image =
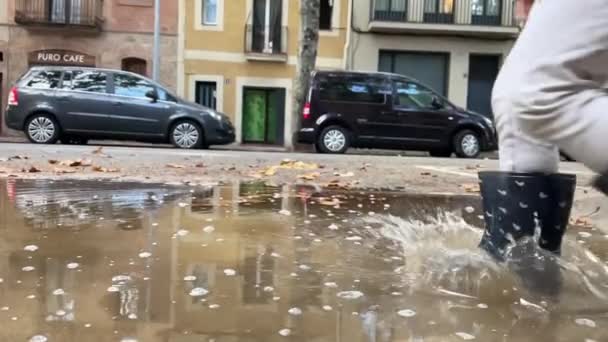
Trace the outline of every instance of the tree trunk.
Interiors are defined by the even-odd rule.
[[[299,46],[298,57],[295,76],[292,91],[293,95],[292,102],[292,116],[296,130],[300,127],[302,109],[306,100],[308,87],[310,82],[312,72],[315,68],[318,48],[319,34],[320,0],[300,0],[300,20],[301,22],[299,36]],[[295,135],[292,143],[297,143]]]

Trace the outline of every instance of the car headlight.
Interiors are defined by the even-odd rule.
[[[222,119],[222,115],[219,113],[213,110],[209,110],[207,113],[213,118],[218,121],[221,121]]]
[[[484,120],[489,127],[494,127],[494,123],[492,119],[485,117],[483,117]]]

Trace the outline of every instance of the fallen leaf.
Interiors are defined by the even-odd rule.
[[[429,176],[432,174],[429,172],[421,172],[421,175],[424,176]]]
[[[96,172],[111,173],[119,172],[119,169],[113,168],[107,168],[100,166],[94,166],[93,165],[92,170]]]
[[[274,176],[277,172],[277,168],[276,166],[272,166],[267,168],[261,173],[265,176]]]
[[[352,172],[349,172],[345,173],[335,173],[335,177],[336,176],[344,178],[354,177],[356,175]]]
[[[36,173],[41,172],[41,170],[34,166],[31,166],[28,171],[30,173]]]
[[[586,217],[580,217],[573,220],[571,220],[573,225],[587,228],[591,228],[593,227],[593,223],[590,218]]]
[[[25,160],[29,159],[29,157],[20,155],[16,155],[8,158],[9,162],[11,160]]]
[[[187,167],[183,166],[185,165],[175,164],[169,163],[171,164],[167,164],[166,167],[171,168],[179,169],[183,169]]]
[[[84,166],[84,167],[93,165],[91,160],[87,160],[79,159],[78,160],[71,161],[73,160],[65,160],[60,162],[59,165],[73,167],[77,167]]]
[[[480,192],[480,188],[479,184],[475,183],[468,183],[466,184],[462,184],[461,186],[465,192],[474,193]]]
[[[199,168],[203,168],[206,166],[202,163],[199,163],[195,165],[195,167]]]
[[[103,154],[103,146],[101,146],[99,147],[92,152],[94,154]]]
[[[300,175],[296,178],[304,180],[311,181],[315,180],[320,177],[320,173],[316,172],[312,173],[311,173]]]
[[[54,172],[58,174],[63,174],[74,173],[77,171],[73,169],[57,168],[56,168],[55,167]]]
[[[57,160],[48,160],[48,163],[52,165],[58,164],[60,162]]]

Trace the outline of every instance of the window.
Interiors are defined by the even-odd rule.
[[[217,104],[217,100],[216,95],[217,86],[216,82],[197,81],[195,84],[195,102],[196,102],[204,106],[209,108],[216,109]]]
[[[204,2],[202,8],[203,12],[202,14],[203,21],[203,25],[218,25],[218,0],[200,0]]]
[[[406,21],[407,17],[407,0],[376,0],[374,10],[374,20],[397,21]]]
[[[170,93],[166,90],[160,87],[155,88],[157,89],[158,96],[161,101],[176,102],[177,102],[177,99]]]
[[[118,74],[114,74],[114,93],[117,95],[133,97],[140,98],[146,98],[146,93],[151,91],[155,91],[155,86],[152,84],[141,78],[126,74],[120,74],[116,73]]]
[[[447,23],[453,23],[454,0],[425,0],[424,11],[424,22]]]
[[[63,84],[63,88],[67,88],[80,91],[88,92],[105,93],[106,91],[107,81],[106,74],[102,72],[94,71],[73,71],[66,74]]]
[[[472,24],[477,25],[501,25],[501,8],[502,0],[471,0]]]
[[[333,12],[334,0],[321,0],[320,5],[320,30],[332,30],[332,20]]]
[[[429,109],[433,108],[434,99],[439,98],[433,91],[417,83],[406,81],[401,82],[394,82],[395,92],[395,96],[394,103],[396,106],[415,109]]]
[[[32,79],[27,83],[27,87],[39,89],[54,89],[58,87],[61,76],[61,71],[40,71],[34,75]]]
[[[321,100],[326,101],[352,102],[359,103],[372,103],[381,104],[385,103],[385,97],[390,91],[383,79],[370,78],[362,77],[358,77],[345,79],[334,77],[329,77],[320,81],[319,87]]]
[[[121,70],[126,71],[127,71],[139,74],[143,76],[146,76],[147,72],[147,64],[146,60],[134,57],[130,57],[128,58],[124,58],[121,62]]]

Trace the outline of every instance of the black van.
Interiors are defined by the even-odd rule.
[[[497,146],[496,132],[492,120],[482,115],[459,108],[431,89],[417,81],[397,74],[332,71],[315,71],[313,75],[307,101],[304,106],[301,127],[298,133],[298,141],[302,143],[315,144],[318,152],[327,153],[344,153],[350,147],[402,149],[428,151],[433,156],[449,157],[453,153],[462,158],[475,158],[483,151],[495,150]]]

